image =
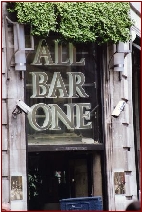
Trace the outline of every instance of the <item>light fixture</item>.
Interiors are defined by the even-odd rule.
[[[113,67],[114,71],[123,71],[124,69],[124,53],[115,53],[114,56],[114,63]]]
[[[15,59],[15,70],[18,71],[25,71],[26,69],[26,62],[25,47],[25,40],[24,25],[15,24],[14,27],[14,43]]]
[[[32,37],[30,33],[30,37],[31,47],[29,48],[25,48],[25,35],[24,24],[19,24],[18,22],[14,22],[12,21],[6,16],[7,21],[11,24],[13,24],[14,38],[14,48],[15,64],[15,71],[26,71],[26,52],[24,51],[28,50],[31,51],[29,50],[34,50],[34,42],[33,35]],[[13,55],[12,56],[13,58]]]
[[[126,43],[119,41],[118,43],[114,44],[114,52],[110,59],[109,63],[109,65],[112,59],[113,56],[113,65],[109,68],[112,69],[115,71],[117,71],[122,72],[124,69],[124,59],[127,54],[131,52],[132,47],[130,46],[132,46],[132,42],[131,41]]]

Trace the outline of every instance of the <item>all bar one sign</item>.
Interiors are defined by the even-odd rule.
[[[59,124],[59,120],[69,129],[92,129],[92,123],[90,120],[90,115],[91,103],[69,103],[63,105],[67,112],[66,113],[56,104],[50,104],[40,103],[32,106],[32,110],[28,114],[29,122],[33,129],[38,131],[49,130],[61,130]],[[31,98],[81,98],[88,98],[89,96],[85,91],[83,87],[85,82],[85,75],[81,72],[66,72],[68,81],[66,85],[60,72],[54,72],[51,82],[46,72],[30,72],[32,79],[32,88],[33,92]],[[47,45],[43,47],[40,42],[34,59],[33,64],[41,65],[40,60],[41,57],[45,57],[45,62],[49,64],[48,58],[50,53]],[[38,109],[42,109],[44,112],[44,120],[41,126],[37,121],[38,113]],[[71,58],[75,58],[73,55],[73,49],[70,44],[69,50]],[[58,50],[56,42],[55,47],[56,62],[58,61],[57,57],[58,58],[56,50]],[[74,60],[69,58],[72,62]],[[50,56],[50,62],[51,60],[51,54]],[[82,65],[82,62],[79,63]]]

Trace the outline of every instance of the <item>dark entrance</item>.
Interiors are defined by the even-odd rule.
[[[60,205],[58,201],[64,198],[83,197],[91,196],[92,190],[92,157],[93,159],[92,153],[86,152],[85,153],[80,151],[75,152],[69,151],[71,152],[33,152],[29,153],[28,160],[28,168],[29,190],[29,210],[60,210]]]

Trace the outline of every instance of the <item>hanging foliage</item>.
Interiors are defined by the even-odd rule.
[[[20,23],[32,25],[32,34],[40,36],[47,36],[51,33],[58,33],[62,39],[69,41],[76,42],[92,42],[96,41],[99,43],[105,43],[110,41],[114,43],[120,41],[125,42],[130,39],[130,28],[133,23],[129,15],[130,5],[126,2],[16,2],[8,4],[8,11],[12,12],[16,12],[17,21]]]

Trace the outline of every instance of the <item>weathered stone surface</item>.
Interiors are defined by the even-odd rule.
[[[116,148],[118,147],[112,149],[113,154],[112,157],[112,168],[116,170],[118,169],[119,170],[123,170],[124,171],[125,164],[124,161],[124,151],[122,147],[120,147]]]
[[[7,111],[6,102],[2,102],[2,124],[7,124]]]
[[[10,149],[13,150],[26,150],[26,146],[25,127],[25,115],[24,113],[20,114],[17,115],[15,119],[12,115],[13,110],[16,108],[16,100],[10,99],[9,98],[9,102],[8,106],[9,110],[8,109],[9,115],[9,137]],[[22,128],[22,132],[21,130]]]
[[[8,98],[11,99],[19,99],[23,100],[24,98],[24,83],[23,79],[20,79],[20,73],[17,71],[12,70],[10,71],[9,72],[9,79],[7,88],[8,90]]]
[[[27,208],[27,202],[26,201],[18,200],[19,201],[15,200],[17,201],[12,201],[11,204],[11,210],[16,211],[26,211],[25,208]]]
[[[9,176],[9,163],[8,154],[6,152],[2,152],[2,176]]]
[[[5,178],[2,178],[2,202],[6,202],[5,203],[9,202],[9,180]]]
[[[122,81],[122,87],[121,98],[126,99],[124,100],[129,100],[129,96],[128,85],[128,79],[127,78],[123,78]]]
[[[4,49],[2,52],[2,74],[6,73],[6,57]]]
[[[2,74],[2,99],[6,99],[7,97],[7,93],[6,80],[6,75],[4,74]]]
[[[8,146],[8,135],[7,132],[8,134],[7,130],[7,126],[3,125],[2,128],[2,150],[7,150]]]
[[[26,173],[26,154],[25,150],[12,150],[11,154],[10,155],[10,170],[11,176],[14,175],[22,175]]]
[[[104,97],[105,131],[106,156],[107,166],[108,191],[109,206],[109,210],[124,210],[126,205],[126,197],[121,195],[115,195],[113,191],[112,185],[113,179],[113,172],[124,172],[126,168],[128,171],[132,170],[131,176],[127,177],[126,175],[127,180],[126,178],[127,183],[126,188],[128,195],[136,196],[137,189],[136,186],[136,178],[132,177],[135,173],[134,145],[133,122],[133,116],[132,93],[132,61],[131,54],[127,54],[125,58],[124,65],[124,72],[122,73],[116,73],[112,70],[110,71],[108,80],[104,82]],[[128,100],[126,105],[124,109],[117,118],[112,117],[111,114],[114,108],[122,98]],[[111,58],[112,52],[108,52]],[[119,80],[119,74],[121,78]],[[115,197],[115,202],[114,200]]]
[[[4,19],[3,17],[2,24],[2,49],[4,49],[6,47],[5,42],[5,32],[4,23]]]

